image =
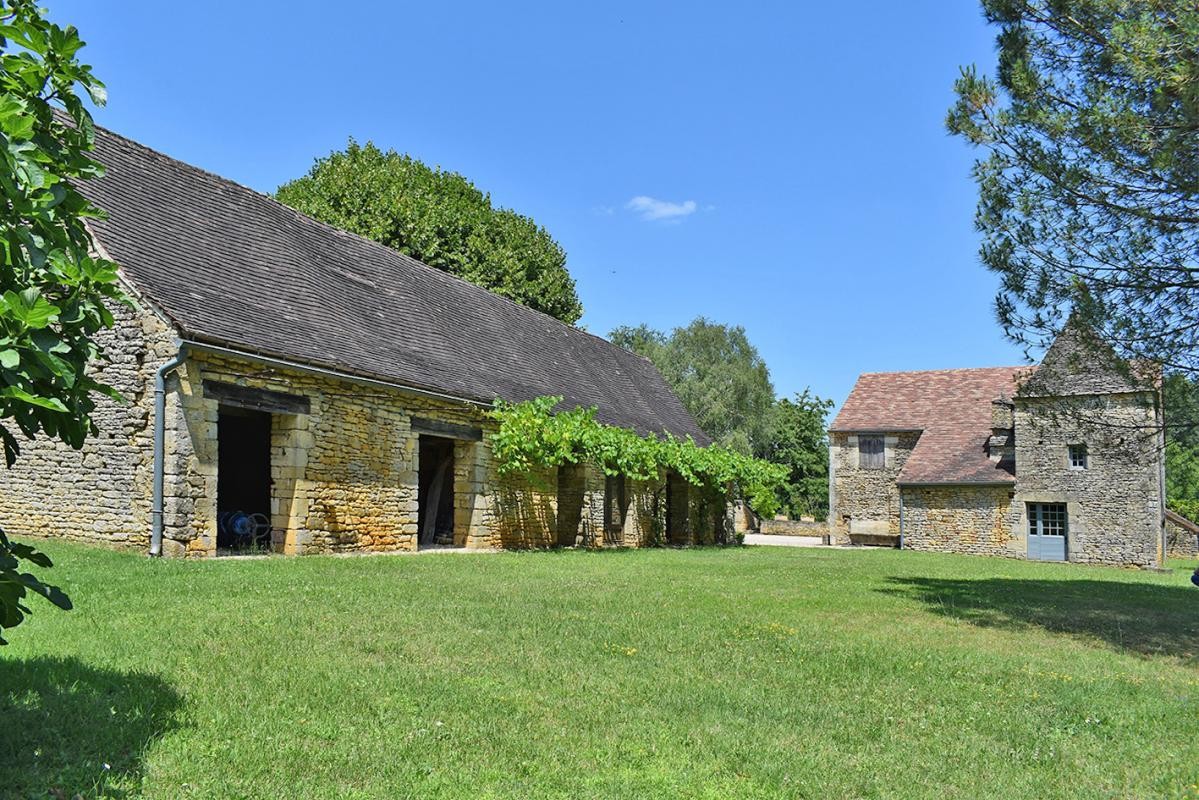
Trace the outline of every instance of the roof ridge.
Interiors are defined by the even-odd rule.
[[[870,375],[895,375],[918,374],[935,374],[1008,370],[1015,370],[1035,368],[1037,363],[1011,366],[1004,365],[998,366],[951,368],[912,370],[869,371],[860,373],[860,377]]]

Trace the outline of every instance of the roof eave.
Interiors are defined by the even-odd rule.
[[[937,481],[914,481],[896,480],[897,486],[920,487],[934,487],[938,486],[961,487],[1014,487],[1016,482],[1014,478],[1010,480],[1000,481],[977,481],[959,480]]]
[[[895,433],[922,433],[925,428],[884,426],[866,427],[853,427],[851,428],[834,426],[828,429],[828,433],[853,433],[862,434]]]

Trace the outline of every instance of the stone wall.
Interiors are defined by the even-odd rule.
[[[743,535],[760,531],[764,522],[743,500],[739,499],[734,502],[732,510],[733,526],[734,535]]]
[[[99,431],[77,451],[47,437],[21,441],[21,455],[13,469],[0,470],[0,528],[16,536],[49,536],[121,546],[148,548],[150,521],[153,391],[155,369],[175,354],[174,333],[162,320],[140,306],[112,305],[115,326],[99,333],[96,340],[105,355],[93,371],[98,379],[112,386],[126,399],[122,404],[98,394],[92,417]]]
[[[192,351],[167,381],[164,489],[164,554],[202,556],[216,554],[221,401],[206,394],[205,381],[302,397],[308,402],[308,413],[270,413],[270,549],[288,554],[409,550],[418,548],[420,433],[413,430],[413,417],[484,430],[484,440],[454,439],[452,480],[454,544],[461,547],[642,546],[666,539],[666,480],[627,481],[620,531],[604,537],[605,474],[592,464],[526,474],[499,476],[485,434],[494,427],[482,407],[240,357]],[[26,444],[17,467],[5,473],[0,496],[0,525],[13,534],[55,536],[147,548],[149,543],[152,469],[153,380],[155,370],[178,352],[174,333],[154,315],[141,309],[119,309],[117,326],[100,337],[110,359],[97,373],[130,400],[122,405],[102,398],[95,416],[100,432],[78,452],[43,438]],[[680,544],[711,542],[730,535],[732,520],[722,499],[688,487],[677,493],[676,530],[669,539]]]
[[[1023,554],[1022,539],[1013,535],[1011,488],[1000,486],[947,486],[903,486],[903,547],[907,549],[988,555],[1018,556]]]
[[[811,520],[796,520],[784,518],[762,519],[760,526],[760,533],[767,535],[812,536],[824,537],[828,532],[828,523]]]
[[[1199,555],[1199,537],[1193,532],[1167,519],[1166,528],[1166,545],[1167,557],[1179,559],[1192,559]]]
[[[483,409],[384,387],[357,384],[334,378],[201,351],[190,354],[168,386],[165,552],[214,553],[216,537],[220,402],[206,395],[205,380],[301,396],[309,402],[309,414],[271,413],[271,515],[274,550],[286,553],[377,551],[417,549],[419,434],[411,429],[414,415],[464,426],[484,426]],[[491,547],[517,524],[544,518],[545,495],[532,480],[524,495],[509,493],[510,483],[497,481],[485,443],[455,440],[453,479],[455,544],[467,547]]]
[[[1015,412],[1017,489],[1012,525],[1014,537],[1027,535],[1027,503],[1066,503],[1068,516],[1067,553],[1069,561],[1147,567],[1160,565],[1163,554],[1162,456],[1157,426],[1158,412],[1151,394],[1143,393],[1057,399],[1017,399]],[[1085,469],[1072,468],[1068,462],[1068,445],[1085,443],[1088,463]]]
[[[490,430],[494,427],[481,408],[389,389],[356,387],[339,379],[262,366],[239,359],[198,354],[190,358],[180,377],[185,435],[168,436],[168,453],[187,462],[178,468],[202,480],[174,482],[182,510],[192,509],[191,518],[168,519],[168,537],[191,549],[214,550],[218,403],[203,398],[203,380],[213,380],[308,397],[311,411],[306,415],[272,415],[275,549],[287,553],[411,550],[417,548],[419,435],[411,430],[413,416]],[[603,472],[591,464],[519,475],[499,475],[485,441],[455,441],[454,464],[455,545],[465,547],[541,548],[563,544],[640,546],[651,540],[656,484],[630,481],[626,485],[623,533],[613,541],[602,536],[605,483]]]
[[[865,469],[859,466],[858,435],[854,433],[830,432],[830,505],[829,528],[834,542],[844,544],[850,542],[850,534],[899,536],[899,492],[896,480],[919,437],[919,432],[885,433],[884,469]]]

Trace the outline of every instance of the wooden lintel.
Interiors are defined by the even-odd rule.
[[[413,416],[411,426],[413,433],[470,441],[482,441],[482,428],[445,422],[428,418]]]
[[[272,413],[295,414],[310,414],[310,402],[308,397],[270,390],[254,388],[216,381],[204,380],[203,385],[204,396],[225,405]]]

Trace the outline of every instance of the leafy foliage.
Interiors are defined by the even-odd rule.
[[[704,432],[725,448],[780,465],[789,477],[778,486],[774,508],[794,517],[810,514],[822,519],[827,516],[827,483],[828,453],[825,433],[827,413],[833,402],[814,396],[807,389],[793,400],[776,400],[767,366],[741,326],[727,326],[699,317],[687,326],[674,329],[669,335],[644,325],[619,327],[609,334],[613,343],[651,359]],[[762,505],[750,503],[761,514],[767,513]]]
[[[610,332],[609,339],[617,345],[648,358],[659,370],[703,431],[724,447],[748,455],[761,448],[770,413],[775,397],[767,366],[741,326],[727,326],[699,317],[685,327],[676,328],[668,335],[645,326],[620,327]]]
[[[21,560],[39,567],[48,568],[53,564],[47,556],[28,545],[11,541],[0,529],[0,634],[6,629],[13,628],[22,622],[31,610],[23,603],[30,592],[41,596],[60,608],[68,611],[72,606],[71,601],[59,588],[43,583],[30,573],[21,571]],[[0,645],[8,644],[1,634]]]
[[[793,518],[811,515],[822,521],[828,517],[828,469],[827,416],[834,402],[822,399],[806,389],[792,400],[785,398],[778,400],[770,411],[764,443],[756,454],[760,458],[784,466],[788,472],[787,480],[777,489],[780,510]]]
[[[309,173],[280,187],[275,195],[280,201],[322,221],[376,241],[451,274],[573,325],[582,316],[582,306],[566,266],[566,254],[559,244],[536,222],[511,210],[492,207],[491,199],[462,175],[429,167],[416,159],[390,151],[384,152],[371,143],[360,145],[351,139],[346,149],[317,160]]]
[[[558,395],[513,404],[498,400],[490,414],[499,424],[499,429],[491,435],[492,450],[501,474],[587,462],[596,464],[608,474],[643,480],[658,478],[666,471],[674,471],[694,486],[726,492],[734,486],[757,512],[768,515],[776,512],[780,488],[786,477],[786,469],[718,445],[701,448],[689,438],[642,436],[630,429],[605,425],[597,421],[595,408],[575,408],[553,413],[563,398]]]
[[[1179,513],[1193,520],[1199,519],[1199,428],[1187,421],[1199,420],[1199,383],[1182,374],[1175,373],[1165,376],[1163,382],[1163,399],[1166,418],[1166,492],[1168,505]],[[1176,425],[1175,420],[1184,421]]]
[[[8,467],[19,456],[19,440],[5,423],[10,421],[27,438],[42,433],[78,448],[94,429],[95,392],[115,394],[88,374],[87,364],[100,354],[92,337],[114,321],[104,301],[121,297],[114,264],[91,255],[92,241],[83,220],[101,215],[73,186],[71,182],[101,175],[102,167],[89,156],[94,137],[93,122],[75,89],[83,88],[97,104],[105,101],[104,87],[77,58],[83,43],[74,27],[63,28],[45,19],[34,2],[6,0],[0,6],[0,184],[5,202],[0,208],[0,440]],[[30,590],[65,608],[71,607],[64,594],[18,569],[21,559],[45,568],[51,562],[28,546],[14,543],[0,532],[0,627],[14,627],[29,611],[21,602]]]
[[[1174,0],[982,0],[987,20],[998,27],[998,72],[994,81],[966,68],[955,86],[958,98],[947,119],[948,129],[990,152],[974,166],[980,195],[976,223],[983,236],[981,260],[1002,279],[995,309],[1010,337],[1029,346],[1044,346],[1063,325],[1070,306],[1125,358],[1149,360],[1192,373],[1199,364],[1199,328],[1193,324],[1199,308],[1199,97],[1199,6]]]

